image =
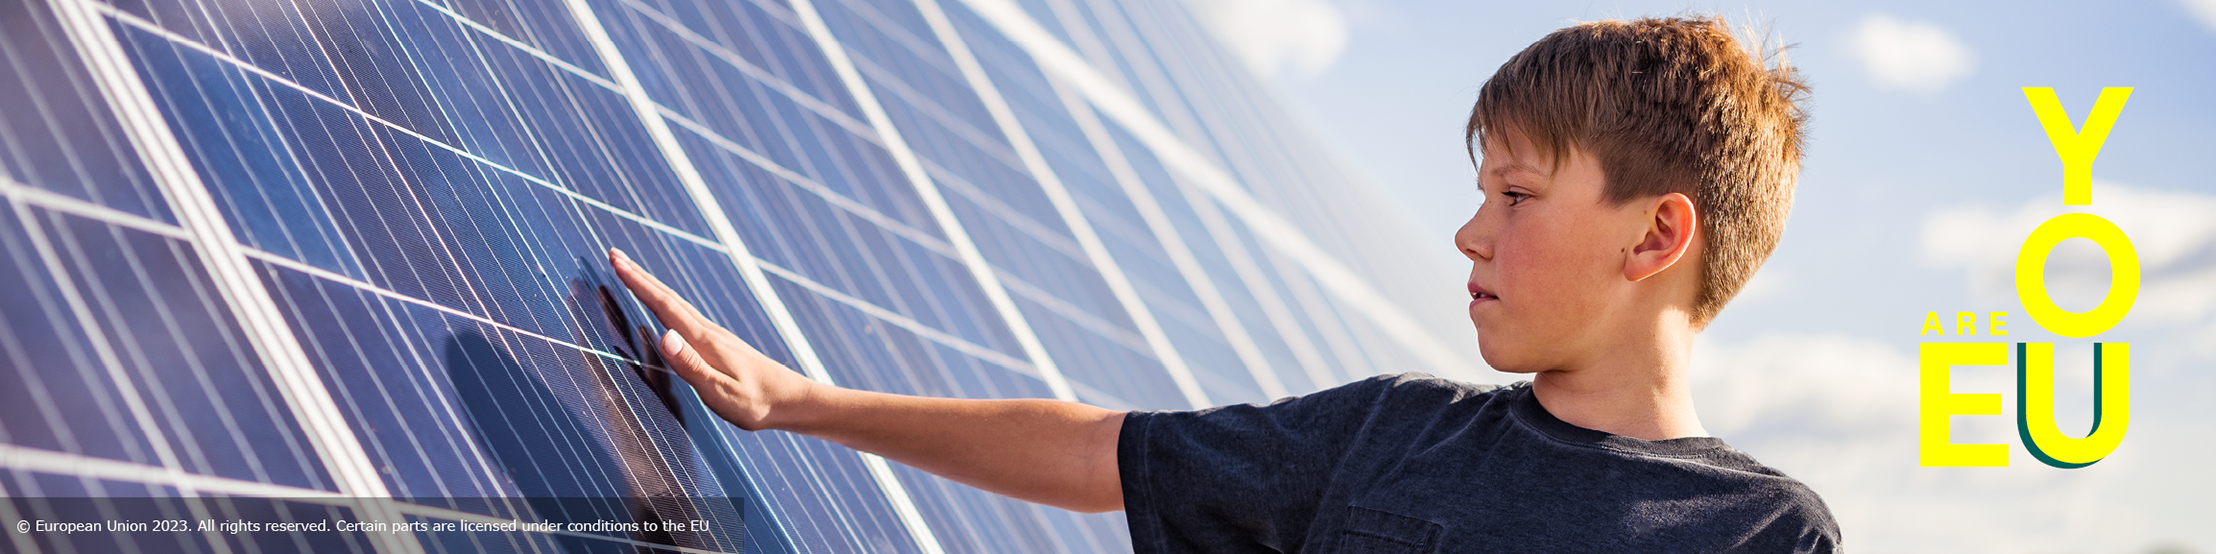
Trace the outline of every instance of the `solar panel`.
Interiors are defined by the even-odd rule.
[[[19,551],[330,551],[1113,552],[1130,550],[1120,514],[1079,514],[1002,498],[808,437],[741,430],[713,416],[650,347],[660,328],[613,278],[601,253],[618,246],[764,353],[817,379],[874,391],[970,398],[1060,398],[1120,409],[1184,409],[1303,393],[1382,371],[1464,372],[1471,357],[1414,331],[1392,276],[1411,272],[1405,248],[1361,224],[1367,205],[1176,5],[1163,0],[677,0],[266,2],[49,0],[0,4],[0,189],[8,203],[0,213],[0,343],[0,520],[379,521],[413,527],[14,534],[0,543]]]

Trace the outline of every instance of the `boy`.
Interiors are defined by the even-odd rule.
[[[1535,551],[1586,552],[1825,552],[1837,549],[1838,531],[1822,501],[1807,487],[1706,435],[1696,418],[1687,380],[1692,339],[1747,280],[1779,241],[1798,168],[1804,90],[1789,67],[1768,68],[1713,17],[1585,23],[1552,33],[1509,61],[1483,86],[1466,129],[1485,201],[1455,239],[1471,262],[1469,311],[1485,358],[1497,370],[1533,374],[1533,381],[1504,387],[1464,384],[1417,374],[1379,377],[1263,406],[1241,405],[1194,412],[1120,412],[1054,400],[968,400],[912,397],[842,389],[813,382],[777,364],[702,316],[619,252],[611,255],[620,277],[671,330],[661,344],[671,364],[717,413],[747,430],[780,429],[825,438],[995,493],[1078,511],[1125,510],[1137,551],[1432,552]]]

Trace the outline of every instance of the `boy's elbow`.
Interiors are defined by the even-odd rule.
[[[1056,505],[1061,508],[1081,513],[1100,513],[1124,510],[1123,490],[1118,459],[1118,444],[1126,412],[1115,412],[1100,418],[1094,423],[1084,448],[1086,458],[1080,473],[1082,485],[1068,502]]]

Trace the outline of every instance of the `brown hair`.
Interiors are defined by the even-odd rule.
[[[1701,285],[1693,306],[1693,323],[1704,326],[1739,291],[1779,243],[1800,164],[1804,113],[1799,104],[1809,90],[1781,53],[1767,57],[1741,45],[1720,17],[1697,16],[1583,23],[1551,33],[1509,60],[1483,85],[1467,125],[1465,138],[1473,160],[1487,130],[1512,127],[1561,165],[1565,148],[1574,146],[1596,156],[1607,178],[1604,198],[1615,204],[1672,192],[1685,193],[1692,199],[1706,243]]]

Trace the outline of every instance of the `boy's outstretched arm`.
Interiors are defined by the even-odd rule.
[[[853,390],[815,382],[769,358],[699,312],[620,251],[610,249],[611,262],[619,277],[668,329],[660,345],[672,369],[695,388],[709,408],[741,428],[753,431],[775,429],[810,435],[894,460],[989,492],[1081,512],[1122,510],[1122,491],[1115,453],[1124,413],[1083,404],[1046,399],[978,400],[918,397]]]

